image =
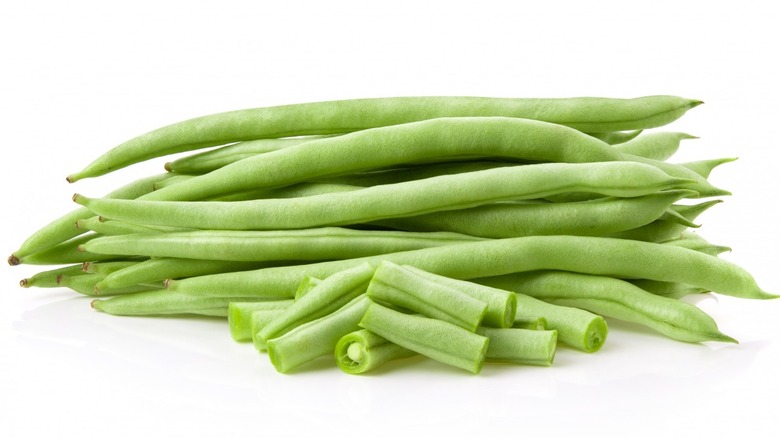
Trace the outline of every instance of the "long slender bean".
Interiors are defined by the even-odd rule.
[[[286,231],[222,231],[210,230],[176,233],[135,234],[97,238],[84,244],[83,248],[91,252],[101,254],[142,255],[146,256],[255,262],[277,260],[330,260],[360,257],[472,241],[478,241],[483,239],[466,235],[446,232],[418,233],[395,231],[356,230],[333,227]]]
[[[120,168],[156,157],[211,146],[246,140],[318,134],[335,134],[440,117],[469,116],[503,116],[536,119],[567,125],[586,132],[605,132],[658,127],[675,120],[702,102],[673,96],[648,96],[632,99],[584,98],[554,99],[508,99],[477,97],[404,97],[321,102],[233,111],[191,119],[163,127],[130,140],[110,150],[79,172],[70,175],[67,180],[74,182],[83,178],[99,176]]]
[[[20,263],[35,265],[50,265],[80,263],[92,261],[102,261],[115,259],[118,257],[114,255],[97,254],[79,250],[79,246],[84,244],[99,235],[91,233],[76,237],[43,250],[28,255],[18,259]]]
[[[95,289],[95,284],[104,277],[98,274],[88,274],[84,275],[60,275],[57,280],[58,284],[63,287],[66,287],[80,294],[91,296],[115,296],[157,290],[163,285],[161,284],[140,284],[118,289],[111,289],[99,291]]]
[[[82,265],[73,265],[55,269],[39,272],[28,278],[22,279],[20,282],[20,286],[26,288],[33,287],[50,288],[59,287],[57,280],[59,276],[64,275],[73,276],[86,274],[82,269]]]
[[[472,207],[497,201],[531,199],[572,190],[596,192],[606,195],[631,197],[644,195],[676,187],[689,181],[668,176],[654,167],[631,162],[610,162],[605,163],[570,164],[556,163],[494,169],[455,175],[450,175],[403,183],[378,186],[353,191],[290,199],[275,199],[239,202],[185,202],[129,201],[89,198],[79,195],[74,195],[74,200],[103,216],[133,223],[213,229],[286,229],[359,223],[395,217],[411,216],[439,211]]]
[[[109,314],[127,316],[157,315],[194,314],[215,314],[217,310],[221,308],[221,314],[227,315],[227,310],[230,302],[237,301],[233,298],[208,296],[194,297],[188,294],[180,293],[175,293],[165,289],[118,296],[107,299],[96,299],[91,302],[92,308]],[[264,301],[264,298],[246,298],[241,301]],[[122,299],[137,296],[135,300]]]
[[[139,260],[118,261],[108,262],[84,262],[82,265],[82,270],[87,273],[99,274],[103,276],[107,276],[117,271],[137,264],[143,261],[143,259]]]
[[[626,280],[634,285],[648,292],[664,297],[676,299],[689,295],[705,293],[710,292],[706,288],[696,287],[681,283],[673,282],[668,282],[640,279],[635,279],[633,280]]]
[[[362,329],[343,336],[336,345],[334,352],[336,362],[340,369],[350,374],[362,374],[377,368],[386,362],[413,356],[418,353],[395,344],[368,330]]]
[[[616,149],[624,153],[656,160],[663,161],[671,157],[678,149],[681,141],[687,139],[696,139],[697,137],[688,134],[676,132],[657,132],[655,133],[649,133],[635,138],[623,143],[615,145]]]

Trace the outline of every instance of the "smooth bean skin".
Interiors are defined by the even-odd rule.
[[[79,208],[58,218],[36,231],[23,242],[19,249],[15,251],[8,259],[9,265],[16,265],[21,263],[31,255],[53,247],[67,241],[86,232],[73,226],[79,220],[95,216],[92,212],[85,208]],[[153,191],[154,183],[170,176],[167,174],[159,174],[132,182],[106,195],[107,198],[128,199],[133,199]]]
[[[241,160],[209,173],[146,195],[147,200],[189,201],[200,200],[243,191],[279,187],[319,178],[407,164],[449,161],[483,156],[526,160],[536,162],[564,162],[573,163],[615,161],[623,159],[623,155],[607,144],[571,128],[554,124],[524,119],[490,117],[486,118],[443,118],[366,130],[304,143],[290,148]]]
[[[398,265],[388,262],[383,262],[377,268],[367,288],[367,295],[373,301],[401,307],[425,316],[449,322],[470,331],[474,332],[480,324],[487,310],[487,304],[459,290],[440,283],[432,279],[420,276],[410,270]]]
[[[20,286],[24,288],[34,287],[49,288],[59,287],[57,280],[59,276],[64,275],[73,276],[86,274],[82,269],[81,265],[73,265],[55,269],[39,272],[28,278],[22,279],[20,282]]]
[[[679,165],[686,168],[698,174],[704,178],[708,178],[713,170],[719,166],[728,163],[733,162],[737,160],[737,158],[721,158],[717,159],[704,160],[684,163],[682,163]]]
[[[687,139],[696,139],[697,137],[688,134],[677,132],[655,132],[639,136],[623,143],[615,145],[616,149],[624,153],[661,161],[665,161],[676,153],[679,148],[681,141]]]
[[[466,235],[445,232],[419,233],[395,231],[356,230],[332,227],[284,231],[223,231],[209,230],[175,233],[138,234],[102,237],[86,243],[83,247],[88,251],[100,254],[142,255],[152,257],[163,257],[253,262],[280,260],[332,260],[361,257],[471,241],[478,241],[482,239]]]
[[[628,282],[615,278],[567,272],[545,271],[547,272],[531,272],[481,280],[495,287],[501,287],[555,304],[575,307],[587,310],[603,316],[640,324],[653,329],[673,339],[688,342],[718,341],[723,342],[738,342],[732,338],[721,333],[713,319],[696,307],[687,303],[649,293]]]
[[[648,292],[661,296],[674,299],[678,299],[688,295],[700,294],[709,292],[706,288],[694,287],[686,284],[673,282],[667,282],[639,279],[635,280],[626,280],[634,285]]]
[[[658,243],[676,239],[689,228],[684,225],[663,219],[659,219],[641,227],[610,234],[607,237]],[[691,205],[673,205],[670,207],[690,221],[695,220],[698,216],[706,211],[713,206],[723,202],[720,200],[713,200]]]
[[[342,337],[335,346],[334,353],[336,363],[342,371],[351,374],[363,374],[373,370],[385,363],[394,360],[401,359],[417,355],[414,351],[399,346],[368,330],[362,329],[350,333]]]
[[[365,311],[358,325],[398,345],[443,363],[467,370],[476,374],[481,371],[489,343],[489,339],[447,322],[417,315],[404,314],[372,302]]]
[[[488,347],[485,360],[489,362],[502,362],[543,366],[552,366],[556,350],[557,338],[557,330],[531,330],[512,328],[495,328],[479,327],[476,333],[489,339]]]
[[[573,164],[555,163],[493,169],[456,175],[449,175],[402,183],[371,187],[360,190],[290,199],[268,199],[239,202],[187,202],[129,201],[89,198],[79,195],[73,196],[75,201],[108,218],[146,225],[180,226],[207,229],[286,229],[361,223],[396,217],[412,216],[440,211],[467,208],[498,201],[532,199],[569,191],[589,191],[611,196],[634,197],[674,188],[689,181],[671,177],[651,166],[628,162]]]
[[[310,141],[323,138],[319,136],[307,136],[291,138],[267,139],[244,141],[188,156],[183,157],[165,164],[165,169],[170,172],[175,172],[179,174],[197,175],[207,173],[239,160],[301,144]]]
[[[67,180],[74,182],[83,178],[99,176],[126,166],[160,156],[239,141],[304,135],[335,134],[442,117],[485,116],[501,116],[534,119],[565,125],[586,132],[603,132],[650,128],[664,125],[680,117],[688,110],[703,102],[672,96],[647,96],[633,99],[585,98],[551,99],[516,99],[473,97],[400,97],[320,102],[232,111],[192,119],[166,126],[139,136],[115,147],[96,159],[81,171],[70,175]]]
[[[99,311],[114,315],[129,316],[160,315],[201,314],[227,316],[227,310],[230,302],[237,301],[233,298],[208,296],[194,297],[188,294],[174,293],[166,289],[117,296],[107,299],[99,299],[91,301],[91,307]],[[242,301],[265,301],[261,298],[247,298]],[[122,299],[133,297],[136,299],[130,300]]]
[[[82,270],[87,273],[99,274],[103,276],[106,276],[117,271],[134,265],[143,261],[143,258],[138,260],[117,261],[109,262],[84,262],[82,265]]]
[[[590,135],[608,144],[613,145],[618,145],[632,140],[641,134],[644,130],[638,129],[637,130],[629,131],[603,132],[599,133],[587,133]]]
[[[79,250],[80,246],[99,236],[99,235],[92,233],[78,236],[48,248],[23,257],[18,260],[21,263],[32,265],[51,265],[81,263],[93,261],[102,261],[116,259],[116,255],[97,254]]]
[[[66,287],[80,294],[90,296],[116,296],[156,290],[160,289],[163,284],[140,284],[118,289],[111,289],[99,291],[95,289],[95,284],[104,277],[98,274],[88,274],[84,275],[77,275],[73,276],[67,275],[60,275],[57,280],[59,286]]]
[[[292,304],[292,300],[275,300],[273,301],[249,302],[231,302],[228,307],[227,317],[231,336],[236,342],[252,341],[252,315],[257,311],[280,311],[285,309]]]
[[[454,279],[468,279],[539,270],[558,270],[625,278],[642,278],[654,280],[679,282],[705,288],[722,294],[745,298],[768,299],[777,296],[763,291],[748,272],[731,262],[684,248],[625,239],[573,236],[531,236],[527,237],[472,242],[363,258],[266,269],[221,275],[220,274],[168,282],[168,290],[198,295],[256,296],[289,298],[306,275],[323,278],[334,273],[366,262],[376,264],[384,261],[413,266],[419,269]]]
[[[297,327],[281,336],[267,340],[266,343],[269,359],[278,372],[286,373],[298,367],[319,357],[331,354],[340,339],[345,335],[359,329],[358,324],[371,303],[370,299],[365,295],[360,295],[340,308],[329,314]]]
[[[268,263],[252,262],[235,262],[212,260],[202,260],[167,258],[153,258],[110,274],[95,285],[97,291],[127,287],[137,284],[148,283],[170,279],[175,279],[222,273],[243,271],[263,268],[274,265]]]

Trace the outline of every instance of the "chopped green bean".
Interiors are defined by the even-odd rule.
[[[515,328],[495,328],[479,327],[476,333],[488,338],[489,342],[485,361],[492,362],[505,362],[544,366],[550,366],[553,362],[556,350],[557,330],[530,330]]]
[[[343,336],[336,345],[334,353],[337,364],[341,370],[350,374],[362,374],[377,368],[386,362],[413,356],[417,354],[413,351],[395,344],[368,330],[362,329]]]

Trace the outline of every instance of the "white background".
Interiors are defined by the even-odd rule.
[[[779,15],[771,2],[553,2],[296,2],[154,2],[4,1],[0,7],[0,129],[2,133],[2,248],[9,254],[34,230],[72,208],[70,194],[100,195],[138,176],[160,171],[165,158],[70,186],[63,179],[108,148],[138,134],[183,119],[232,109],[334,99],[406,95],[466,95],[522,97],[681,95],[707,102],[667,128],[701,136],[700,140],[686,142],[674,162],[737,155],[740,160],[715,171],[711,181],[735,194],[700,218],[702,236],[735,249],[724,257],[747,268],[767,291],[780,292],[776,202],[778,153]],[[692,345],[671,341],[650,331],[612,321],[607,346],[592,356],[561,348],[552,368],[486,366],[478,377],[431,362],[416,361],[370,376],[348,376],[322,362],[292,375],[280,375],[251,346],[232,343],[224,322],[210,319],[118,318],[91,311],[87,300],[62,289],[20,290],[16,281],[37,271],[35,267],[0,268],[0,436],[20,436],[223,436],[231,431],[269,437],[304,432],[380,436],[414,433],[526,436],[530,434],[593,436],[705,436],[778,436],[776,395],[780,389],[780,301],[749,301],[720,297],[697,300],[740,345]]]

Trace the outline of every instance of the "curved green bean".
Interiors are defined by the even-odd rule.
[[[79,172],[70,175],[67,180],[74,182],[83,178],[99,176],[120,168],[156,157],[205,147],[225,144],[237,141],[318,134],[335,134],[440,117],[471,116],[503,116],[536,119],[569,126],[587,132],[605,132],[649,128],[663,125],[679,118],[688,110],[703,102],[672,96],[648,96],[632,99],[591,98],[548,99],[511,99],[476,97],[402,97],[321,102],[233,111],[196,118],[166,126],[134,138],[108,151]]]
[[[632,162],[608,162],[580,164],[554,163],[493,169],[456,175],[450,175],[403,183],[378,186],[352,191],[289,199],[269,199],[239,202],[186,202],[130,201],[88,198],[80,195],[74,195],[74,201],[105,217],[142,224],[192,227],[206,229],[285,229],[360,223],[395,217],[411,216],[440,211],[473,207],[497,201],[531,199],[573,190],[595,192],[606,195],[627,197],[640,196],[675,187],[690,181],[671,177],[654,167]]]

